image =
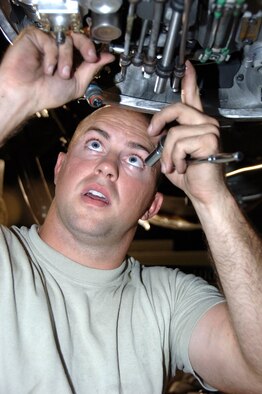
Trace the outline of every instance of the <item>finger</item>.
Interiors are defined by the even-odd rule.
[[[28,26],[21,32],[14,42],[14,45],[19,45],[21,51],[24,51],[24,55],[26,54],[29,63],[29,59],[39,58],[39,53],[42,54],[43,67],[44,73],[48,75],[52,75],[57,65],[58,57],[58,50],[54,38],[50,35],[32,26]],[[17,54],[18,49],[15,53]]]
[[[78,33],[71,33],[71,37],[74,45],[78,50],[81,54],[84,60],[91,63],[98,61],[98,57],[96,53],[95,47],[93,43],[86,35]]]
[[[184,77],[182,80],[181,99],[182,103],[186,104],[195,108],[199,110],[199,111],[203,111],[202,103],[201,102],[200,98],[199,89],[197,83],[196,73],[194,68],[190,61],[186,60],[186,68]]]
[[[173,122],[175,119],[179,124],[193,125],[208,124],[212,124],[218,126],[217,120],[203,113],[196,109],[181,103],[175,103],[177,104],[170,105],[158,112],[152,117],[148,130],[149,135],[153,136],[155,135],[159,135],[164,128],[167,124]]]
[[[83,62],[79,66],[75,72],[75,77],[77,81],[77,90],[79,97],[83,95],[88,85],[103,66],[115,60],[114,55],[107,53],[102,53],[98,56],[96,53],[94,44],[88,37],[83,34],[76,33],[72,33],[71,35],[74,45],[78,50],[81,54],[83,58]]]
[[[216,154],[219,150],[219,140],[217,135],[211,132],[210,133],[187,137],[179,140],[174,144],[165,146],[162,156],[162,166],[166,173],[171,173],[175,167],[176,171],[180,174],[185,172],[188,164],[186,160],[188,155],[193,158],[200,158],[208,156],[212,154]]]
[[[84,61],[77,69],[74,76],[75,76],[77,85],[76,90],[77,97],[82,97],[87,87],[93,79],[95,76],[103,66],[113,61],[114,60],[114,56],[108,53],[102,53],[100,56],[98,61],[94,63],[89,63]]]
[[[59,57],[58,58],[58,64],[57,71],[60,77],[66,79],[70,78],[73,61],[73,42],[70,36],[66,36],[65,42],[64,43],[59,45],[58,48]]]
[[[99,70],[102,66],[115,60],[115,56],[112,54],[106,52],[102,52],[98,55],[97,55],[94,44],[93,43],[88,37],[83,34],[76,33],[72,33],[71,36],[75,47],[78,49],[82,56],[85,62],[93,64],[93,63],[97,65],[93,68]]]
[[[187,138],[195,137],[204,135],[209,134],[213,134],[218,138],[220,137],[220,133],[219,129],[216,125],[210,124],[202,124],[198,125],[180,125],[170,128],[167,134],[165,142],[165,146],[169,144],[174,145],[180,140]]]

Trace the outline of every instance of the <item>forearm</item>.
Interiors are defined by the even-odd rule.
[[[30,91],[27,100],[23,100],[18,94],[15,90],[13,90],[9,87],[5,87],[5,83],[1,79],[1,68],[0,71],[0,146],[2,146],[8,138],[14,134],[18,127],[25,120],[31,115],[30,109],[28,103],[30,99]]]
[[[262,340],[261,336],[262,318],[261,312],[262,308],[262,244],[260,239],[249,224],[240,210],[236,202],[228,190],[220,194],[221,195],[214,198],[213,204],[207,207],[195,204],[195,207],[201,221],[220,280],[228,305],[235,332],[237,336],[241,350],[246,360],[253,369],[257,372],[262,373],[261,361],[262,357]]]

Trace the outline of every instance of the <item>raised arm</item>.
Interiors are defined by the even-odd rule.
[[[54,108],[83,95],[86,88],[95,75],[103,65],[113,60],[113,55],[103,53],[98,58],[93,44],[85,35],[72,33],[66,40],[63,45],[57,46],[53,37],[33,27],[29,27],[22,31],[13,44],[7,50],[0,66],[0,145],[24,119],[45,108]],[[73,64],[73,49],[77,49],[83,59],[76,69]]]
[[[193,368],[206,382],[220,390],[229,393],[240,394],[255,393],[260,394],[262,390],[262,338],[261,334],[262,322],[262,248],[261,239],[250,226],[227,187],[221,165],[205,164],[188,165],[186,159],[187,155],[197,158],[217,153],[219,149],[219,131],[217,121],[202,113],[199,106],[194,107],[196,97],[194,93],[190,97],[189,102],[168,107],[153,117],[149,133],[153,135],[158,135],[166,124],[176,119],[179,124],[169,129],[162,158],[162,169],[171,182],[185,191],[192,202],[200,220],[208,242],[220,279],[227,302],[226,304],[220,304],[209,310],[199,322],[194,331],[191,339],[189,353]],[[192,88],[191,93],[196,91]]]

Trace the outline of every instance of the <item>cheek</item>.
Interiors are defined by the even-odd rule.
[[[80,157],[74,156],[71,155],[70,157],[65,164],[61,169],[62,176],[64,177],[68,176],[73,177],[78,176],[78,174],[82,173],[85,171],[87,171],[90,165],[90,162],[86,160],[81,159]]]
[[[141,207],[146,209],[150,203],[151,199],[154,194],[155,188],[151,186],[154,185],[154,179],[150,182],[146,179],[136,179],[128,177],[128,178],[124,179],[122,185],[122,193],[125,197],[125,201],[126,201],[129,208],[137,206]]]
[[[71,188],[73,184],[77,182],[77,179],[81,176],[80,174],[82,173],[80,164],[71,160],[70,163],[66,163],[66,165],[62,166],[59,172],[56,176],[56,187],[59,188],[66,189],[66,190]]]

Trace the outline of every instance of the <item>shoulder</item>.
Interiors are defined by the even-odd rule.
[[[218,289],[214,286],[210,285],[206,280],[193,274],[187,274],[176,268],[171,268],[163,266],[144,266],[130,256],[129,263],[131,266],[132,275],[136,282],[147,288],[154,296],[160,295],[162,296],[163,294],[169,298],[175,299],[178,301],[186,297],[198,297],[202,298],[213,296],[220,296]]]
[[[30,229],[26,227],[20,227],[12,226],[9,228],[5,226],[1,225],[0,226],[0,246],[2,259],[7,253],[10,257],[13,256],[17,256],[25,247],[26,240],[28,239],[29,235]]]

